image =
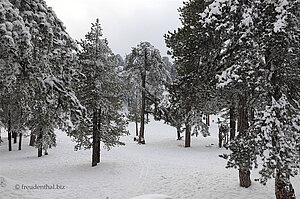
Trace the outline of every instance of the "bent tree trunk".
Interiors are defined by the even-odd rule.
[[[141,144],[145,144],[144,134],[145,118],[145,94],[146,78],[146,73],[143,73],[141,74],[142,78],[142,96],[141,101],[142,99],[141,106],[141,111],[140,115],[141,119],[140,129],[138,143]]]
[[[191,139],[191,128],[189,122],[190,118],[189,114],[191,110],[191,108],[189,105],[186,110],[186,115],[187,117],[185,123],[185,128],[186,126],[185,133],[185,147],[190,147]]]
[[[98,146],[98,139],[99,139],[97,127],[97,112],[98,111],[94,110],[93,117],[93,134],[92,149],[93,147],[92,152],[92,167],[96,166],[98,162],[98,151],[99,153]]]
[[[284,176],[279,172],[281,171],[277,171],[275,179],[275,191],[276,199],[296,199],[296,198],[293,186],[292,185],[290,182],[290,178],[288,177],[285,179],[284,179],[280,176]]]
[[[247,94],[245,93],[243,96],[242,93],[239,97],[239,116],[238,120],[239,126],[239,136],[247,137],[246,132],[247,134],[248,124],[248,116],[247,101],[247,97],[246,99]],[[240,167],[239,170],[239,174],[240,186],[243,187],[248,188],[251,184],[250,174],[250,170],[246,167],[247,168]],[[244,157],[245,159],[250,158],[248,157]],[[246,153],[245,155],[247,155]]]

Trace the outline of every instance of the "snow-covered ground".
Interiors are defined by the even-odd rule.
[[[101,163],[96,167],[91,167],[91,150],[81,151],[73,151],[74,144],[63,132],[57,131],[57,147],[49,150],[49,155],[38,158],[36,149],[28,146],[28,138],[24,139],[22,152],[17,150],[18,145],[14,144],[12,153],[7,150],[7,138],[3,137],[5,142],[0,145],[0,199],[19,198],[41,198],[50,199],[54,198],[117,199],[128,199],[133,197],[137,199],[152,198],[213,199],[230,199],[234,198],[243,199],[265,199],[274,198],[274,179],[264,186],[253,180],[258,176],[257,171],[252,172],[252,184],[250,188],[239,188],[238,171],[231,169],[225,169],[226,161],[217,156],[227,151],[217,147],[217,125],[213,122],[210,128],[211,136],[206,138],[201,137],[192,137],[192,148],[183,148],[184,141],[176,141],[176,128],[169,127],[161,122],[153,121],[146,126],[146,145],[138,145],[133,139],[135,130],[133,124],[129,124],[129,130],[133,135],[121,138],[127,145],[114,148],[110,151],[101,150]],[[300,198],[300,176],[292,179],[297,198]],[[210,118],[216,121],[216,117]],[[29,189],[31,185],[35,189]],[[49,189],[54,187],[59,189]]]

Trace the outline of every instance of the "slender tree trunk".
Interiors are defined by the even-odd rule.
[[[186,128],[185,133],[185,147],[190,147],[191,139],[191,128],[189,122],[190,122],[189,119],[190,119],[189,116],[190,118],[189,114],[191,110],[191,108],[189,105],[186,110],[186,114],[187,118],[185,122],[186,122],[185,125]]]
[[[222,141],[223,137],[222,139],[222,133],[219,127],[219,132],[218,136],[219,142],[219,148],[222,148]]]
[[[43,154],[48,155],[48,150],[47,149],[43,150],[46,152]]]
[[[247,105],[246,92],[244,95],[240,95],[239,98],[239,135],[242,136],[247,137],[246,135],[246,131],[248,128],[248,112]],[[239,172],[240,186],[243,187],[248,188],[251,184],[250,174],[251,174],[249,169],[241,168],[239,168]],[[244,157],[247,158],[249,157]]]
[[[141,121],[140,127],[139,138],[138,143],[143,144],[145,144],[144,133],[145,119],[144,114],[145,116],[145,94],[146,78],[146,73],[142,73],[141,76],[142,74],[142,96],[141,101],[142,99],[141,106],[141,115],[140,113]]]
[[[96,166],[98,162],[98,153],[99,151],[97,147],[98,143],[98,139],[97,124],[97,110],[94,110],[93,117],[93,138],[92,147],[93,145],[92,154],[92,167]]]
[[[41,141],[43,137],[42,133],[42,129],[41,128],[38,136],[38,144],[39,142],[38,149],[38,157],[41,157],[42,155],[42,150],[43,146],[42,148],[42,142]]]
[[[39,146],[38,149],[38,157],[41,157],[42,155],[42,146]]]
[[[101,131],[101,122],[102,114],[101,116],[102,112],[100,107],[98,114],[98,132],[97,147],[98,150],[97,155],[97,163],[100,163],[100,158],[101,152],[100,147],[101,135],[100,137]]]
[[[296,199],[296,198],[293,186],[292,185],[290,182],[290,177],[288,176],[285,180],[281,177],[279,176],[283,176],[278,169],[276,174],[275,181],[275,191],[276,199]]]
[[[30,146],[34,146],[35,144],[35,142],[36,136],[31,134],[30,137],[29,147]]]
[[[177,126],[176,130],[177,128],[177,140],[181,140],[181,126]]]
[[[18,132],[14,131],[13,130],[12,135],[14,141],[13,142],[14,144],[17,143],[17,133]]]
[[[0,126],[0,146],[2,142],[3,142],[1,138],[2,131]]]
[[[209,126],[210,126],[210,115],[208,114],[206,114],[206,125]]]
[[[18,150],[21,150],[22,142],[22,133],[19,133],[19,146]]]
[[[230,107],[230,112],[229,110],[230,114],[229,112],[230,116],[230,140],[234,140],[235,136],[236,128],[236,121],[234,115],[234,107],[233,103]]]
[[[146,117],[145,124],[148,124],[149,122],[149,112],[146,112]]]
[[[138,136],[138,121],[136,117],[135,122],[136,132],[136,136]]]
[[[8,117],[9,117],[8,120],[8,137],[9,151],[12,151],[12,139],[11,124],[11,114],[9,110]]]

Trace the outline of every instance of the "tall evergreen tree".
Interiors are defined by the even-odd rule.
[[[119,113],[122,107],[122,84],[115,63],[115,57],[108,45],[107,40],[102,38],[102,29],[97,18],[96,23],[92,23],[91,31],[86,34],[85,39],[78,42],[80,46],[79,57],[80,70],[81,78],[77,85],[78,88],[76,92],[81,104],[87,109],[82,118],[71,118],[73,124],[73,128],[69,135],[75,138],[77,144],[75,149],[88,148],[93,148],[92,159],[92,166],[96,166],[100,161],[100,142],[104,143],[106,148],[109,149],[116,145],[124,145],[124,143],[119,140],[119,136],[127,134],[126,128],[126,122],[123,114]]]
[[[156,115],[157,107],[165,89],[164,83],[168,80],[169,76],[168,72],[165,65],[162,60],[161,56],[158,50],[148,42],[141,42],[138,46],[133,48],[131,53],[128,58],[128,63],[124,70],[135,80],[134,86],[137,86],[141,92],[141,96],[140,121],[139,143],[145,143],[144,135],[145,123],[145,111],[147,106],[150,107],[152,106],[153,114]]]
[[[1,1],[1,38],[6,41],[1,46],[1,66],[0,70],[4,77],[1,81],[1,100],[3,106],[10,107],[7,115],[15,115],[20,112],[26,120],[22,120],[21,126],[26,127],[33,127],[41,121],[47,121],[49,116],[47,114],[36,117],[36,110],[48,110],[45,113],[51,112],[52,122],[51,128],[63,128],[67,126],[66,120],[70,112],[76,113],[76,110],[80,110],[80,104],[72,90],[72,78],[75,72],[73,62],[73,53],[75,46],[73,41],[66,32],[62,23],[56,16],[53,10],[48,7],[44,1],[40,0],[26,1],[14,0],[6,1]],[[17,121],[9,120],[11,124],[10,127],[18,126]],[[33,138],[37,138],[35,127],[32,131]],[[39,135],[43,132],[46,140],[48,132],[39,131]],[[46,128],[43,125],[39,128]],[[39,137],[43,139],[44,135]]]

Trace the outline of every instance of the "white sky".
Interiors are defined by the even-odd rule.
[[[108,39],[109,45],[115,54],[120,54],[123,56],[131,52],[131,47],[135,46],[142,41],[148,41],[157,48],[158,48],[164,57],[167,53],[167,48],[166,48],[163,35],[169,31],[173,32],[173,30],[177,29],[181,24],[179,20],[179,14],[177,9],[182,6],[183,0],[46,0],[48,6],[53,8],[57,15],[63,22],[71,36],[76,40],[83,39],[85,34],[90,30],[91,25],[98,17],[103,29],[104,37]]]

